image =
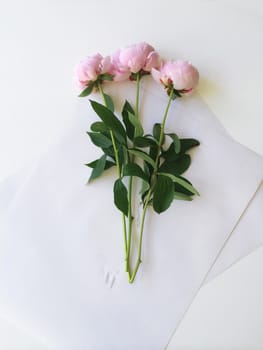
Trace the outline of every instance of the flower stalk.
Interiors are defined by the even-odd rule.
[[[123,228],[124,246],[125,258],[128,275],[129,278],[130,276],[129,266],[128,263],[128,256],[127,237],[127,233],[126,218],[124,214],[122,212],[122,224]],[[115,138],[113,133],[111,129],[110,131],[110,134],[115,156],[118,178],[121,179],[122,177],[121,169],[119,159],[119,155],[118,150],[116,144]],[[105,107],[108,107],[107,101],[102,87],[100,83],[98,83],[98,85],[99,91],[104,103]]]
[[[133,205],[132,201],[133,193],[133,176],[129,176],[128,195],[128,203],[129,207],[128,212],[128,235],[127,254],[126,267],[126,271],[130,271],[130,261],[131,243],[133,224],[133,218],[132,211]],[[135,111],[135,115],[138,120],[139,118],[139,103],[140,83],[140,75],[141,74],[137,73],[136,78],[136,90]],[[130,162],[133,163],[135,159],[134,155],[130,155]],[[134,144],[131,145],[134,147]]]
[[[155,183],[153,181],[150,188],[144,203],[142,217],[140,229],[138,255],[137,260],[134,271],[131,276],[129,280],[130,283],[133,283],[134,280],[138,271],[140,265],[142,261],[141,259],[142,251],[142,245],[144,229],[145,220],[147,209],[148,208],[151,197],[154,190]],[[170,106],[174,95],[173,91],[172,89],[169,95],[169,98],[164,114],[161,125],[160,139],[159,137],[157,156],[155,162],[154,175],[156,176],[159,161],[162,142],[164,135],[165,124],[166,122]]]

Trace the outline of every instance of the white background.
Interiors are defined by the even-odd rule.
[[[81,0],[24,0],[0,1],[0,41],[1,45],[0,66],[0,180],[47,151],[59,135],[65,132],[65,125],[71,119],[77,100],[77,92],[72,81],[73,66],[86,55],[99,51],[103,54],[109,54],[116,48],[144,40],[152,44],[164,57],[189,59],[199,69],[201,77],[199,92],[232,136],[238,141],[259,153],[263,153],[262,89],[263,73],[263,3],[259,1],[165,0],[161,1]],[[168,349],[173,350],[254,350],[263,348],[263,299],[263,249],[259,249],[202,289],[179,328]],[[21,329],[0,319],[0,348],[9,350],[40,349]]]

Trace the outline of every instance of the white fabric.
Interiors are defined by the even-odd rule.
[[[196,293],[208,275],[219,254],[231,235],[241,217],[245,219],[244,211],[257,190],[262,179],[263,169],[262,158],[231,139],[211,112],[197,95],[174,102],[168,117],[167,130],[176,132],[181,137],[193,137],[201,140],[201,146],[191,152],[193,161],[187,175],[202,195],[191,202],[176,201],[168,211],[160,215],[148,212],[143,247],[143,262],[134,284],[130,285],[125,274],[120,214],[112,205],[112,185],[115,174],[111,168],[104,177],[85,187],[89,171],[83,164],[96,158],[100,153],[91,145],[85,132],[96,117],[89,107],[86,99],[79,101],[72,131],[49,153],[41,160],[12,202],[7,214],[3,216],[0,240],[0,310],[11,319],[21,322],[36,334],[48,340],[50,349],[99,349],[115,350],[122,349],[159,350],[165,347]],[[147,94],[142,94],[141,112],[146,132],[153,123],[161,120],[167,97],[158,85],[149,82],[146,88]],[[134,95],[131,85],[118,84],[115,93],[120,96]],[[244,236],[248,224],[243,225]],[[257,238],[262,239],[261,234],[257,232]]]

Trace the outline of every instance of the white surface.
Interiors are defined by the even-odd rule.
[[[69,119],[74,92],[71,88],[71,75],[72,67],[80,58],[101,48],[102,53],[108,53],[114,48],[144,39],[150,42],[161,52],[168,57],[179,56],[190,59],[200,70],[203,80],[199,89],[202,95],[227,128],[236,139],[257,151],[262,153],[262,111],[261,94],[263,50],[262,45],[262,10],[260,2],[206,1],[167,1],[165,8],[162,1],[156,3],[136,1],[130,4],[129,14],[121,1],[101,1],[97,6],[93,2],[81,1],[57,1],[51,2],[27,1],[23,2],[13,1],[1,5],[1,40],[2,44],[1,67],[1,129],[0,134],[1,176],[7,175],[49,147],[54,135],[58,134],[65,119]],[[233,327],[243,317],[234,311],[233,318],[225,317],[222,332],[214,333],[212,337],[194,337],[196,326],[192,315],[193,324],[188,322],[187,336],[179,333],[175,336],[176,344],[175,349],[221,349],[221,340]],[[228,289],[239,284],[244,278],[243,273],[243,261],[236,273],[229,279],[221,279],[210,284],[209,291],[216,296],[220,288]],[[259,313],[249,314],[247,325],[254,324],[254,339],[258,339],[249,348],[253,350],[261,345],[257,324],[263,323]],[[220,317],[216,312],[218,304],[208,305],[205,300],[199,299],[198,320],[201,325],[199,309],[205,310],[204,315],[209,313],[215,324]],[[259,258],[252,259],[250,274],[255,271],[255,275],[261,274],[263,257],[259,254]],[[225,349],[242,348],[236,336],[228,336]],[[247,277],[247,286],[263,291],[262,281],[253,281]],[[250,311],[248,301],[240,298],[240,311],[245,304]],[[127,22],[127,18],[134,18],[137,14],[136,26]],[[253,336],[250,331],[246,342],[244,331],[242,339],[246,345]],[[96,20],[99,26],[95,35]],[[146,14],[151,7],[151,16]],[[118,21],[113,21],[114,16],[118,16]],[[112,32],[107,29],[110,23]],[[255,306],[253,298],[251,308]]]
[[[129,285],[124,269],[123,242],[120,227],[119,212],[112,206],[112,171],[92,185],[85,187],[87,171],[83,164],[97,156],[98,150],[91,146],[85,134],[88,115],[91,121],[97,120],[86,99],[79,101],[70,132],[35,167],[31,175],[12,203],[7,215],[1,220],[0,253],[0,310],[10,319],[34,334],[46,338],[50,349],[85,349],[104,350],[163,349],[204,280],[221,247],[229,236],[259,185],[263,172],[263,159],[231,139],[197,94],[189,98],[174,101],[169,111],[166,129],[172,131],[176,122],[176,132],[183,137],[193,136],[201,141],[200,147],[192,151],[193,161],[187,175],[203,195],[190,202],[175,202],[170,210],[158,217],[149,211],[147,217],[148,224],[144,236],[143,262],[134,285]],[[146,133],[150,131],[153,119],[159,123],[167,102],[167,94],[151,79],[143,79],[147,94],[142,93],[141,113]],[[114,89],[118,102],[126,98],[134,104],[134,86],[130,82],[123,84],[115,84]],[[240,168],[244,163],[248,166],[240,173]],[[129,337],[132,331],[136,338]],[[109,284],[107,275],[111,275]]]
[[[263,311],[262,292],[263,279],[262,276],[262,262],[263,248],[261,248],[239,262],[212,282],[204,286],[186,315],[170,345],[169,349],[176,350],[249,350],[262,350],[263,339],[262,326],[262,315]]]

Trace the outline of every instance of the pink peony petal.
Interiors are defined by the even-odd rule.
[[[151,51],[146,60],[146,62],[144,66],[144,70],[150,72],[152,68],[158,68],[160,64],[160,59],[158,53],[155,51]]]
[[[154,80],[159,83],[161,82],[161,75],[160,71],[154,68],[151,69],[151,74]]]

